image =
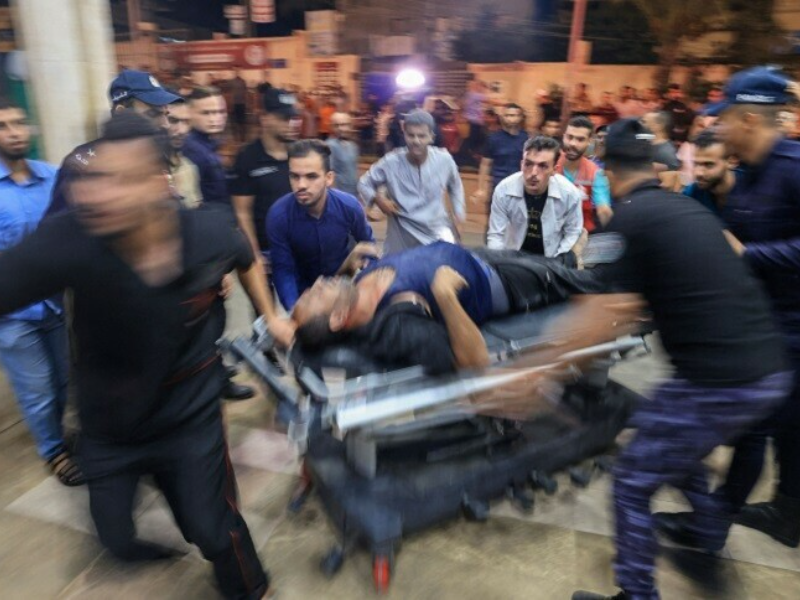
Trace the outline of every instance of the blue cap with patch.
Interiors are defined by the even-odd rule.
[[[154,76],[147,72],[125,69],[112,82],[109,89],[109,94],[112,104],[116,104],[132,98],[153,106],[163,106],[180,100],[179,96],[165,90]]]
[[[704,112],[710,116],[717,116],[733,105],[738,104],[787,105],[794,97],[787,89],[788,84],[792,82],[789,76],[777,68],[773,67],[761,66],[742,71],[732,76],[724,90],[725,96],[724,100],[708,106]]]

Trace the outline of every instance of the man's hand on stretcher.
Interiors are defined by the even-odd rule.
[[[338,270],[337,275],[344,275],[352,277],[360,270],[366,266],[368,259],[377,259],[381,256],[380,251],[376,244],[368,242],[359,242],[353,249]]]

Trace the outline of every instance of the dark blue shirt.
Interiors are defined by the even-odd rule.
[[[732,233],[746,246],[745,258],[765,284],[782,327],[794,352],[800,357],[800,143],[781,139],[763,163],[755,167],[744,166],[737,175],[736,182],[720,214]]]
[[[519,171],[522,158],[524,145],[528,138],[527,133],[523,131],[513,135],[504,130],[500,130],[489,136],[487,144],[486,157],[492,160],[491,174],[494,186],[510,175]]]
[[[57,173],[56,168],[43,162],[28,159],[27,164],[31,177],[26,181],[19,183],[13,180],[10,171],[4,162],[0,160],[0,255],[9,250],[37,229],[49,204]],[[48,315],[48,310],[61,314],[60,299],[52,299],[36,303],[4,316],[0,316],[0,320],[9,319],[32,321],[41,321]]]
[[[432,244],[411,249],[389,255],[371,264],[359,274],[357,280],[379,268],[392,268],[395,273],[395,279],[382,300],[379,309],[387,307],[391,302],[392,297],[403,292],[414,292],[425,298],[431,308],[434,319],[443,323],[443,317],[431,291],[431,286],[437,269],[442,266],[449,266],[460,274],[467,282],[467,286],[460,291],[458,297],[461,305],[475,324],[481,325],[492,317],[491,287],[488,278],[480,264],[470,252],[458,246],[445,242],[437,242]]]
[[[227,186],[226,173],[221,161],[217,153],[218,145],[210,136],[193,129],[187,137],[182,151],[185,156],[195,163],[198,168],[200,176],[200,187],[203,202],[213,202],[230,204],[230,198]]]
[[[309,288],[321,276],[334,276],[347,257],[355,242],[374,242],[372,230],[366,220],[363,209],[355,197],[339,190],[329,189],[324,211],[320,218],[313,217],[296,200],[294,194],[285,195],[276,202],[269,211],[265,226],[270,243],[273,281],[282,304],[287,311],[291,310],[302,292]]]
[[[683,188],[683,194],[697,201],[713,213],[719,216],[720,212],[720,209],[717,202],[716,196],[709,191],[710,190],[700,188],[697,183],[693,183]]]

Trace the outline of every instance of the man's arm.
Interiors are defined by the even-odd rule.
[[[479,203],[487,200],[489,188],[491,168],[493,164],[493,159],[486,157],[482,157],[479,168],[477,189],[471,198],[471,201]],[[488,149],[486,153],[490,153]]]
[[[387,184],[387,175],[385,169],[385,157],[372,165],[368,171],[360,178],[357,186],[359,195],[365,206],[369,207],[374,200],[380,186]]]
[[[490,365],[489,354],[483,337],[479,329],[466,312],[459,301],[458,292],[467,284],[463,277],[450,267],[438,267],[431,286],[431,290],[444,319],[455,361],[457,368],[481,368]]]
[[[360,204],[348,205],[351,215],[350,233],[357,242],[375,242],[373,231],[367,220],[363,207]]]
[[[487,233],[487,247],[490,249],[505,249],[505,241],[506,233],[509,223],[509,217],[507,208],[499,195],[499,188],[495,188],[493,195],[490,216]]]
[[[292,343],[294,337],[295,325],[290,319],[283,318],[278,316],[271,296],[269,292],[266,277],[259,261],[253,261],[249,267],[237,268],[237,273],[243,288],[253,304],[259,316],[264,318],[271,333],[279,345],[283,347],[289,347]]]
[[[70,252],[65,250],[65,244],[69,243],[69,236],[59,235],[59,229],[52,226],[52,222],[49,218],[33,233],[24,239],[20,244],[0,253],[0,315],[4,315],[25,307],[33,303],[53,296],[67,287],[67,270],[60,259],[70,256]]]
[[[800,237],[774,241],[743,244],[732,234],[727,229],[723,233],[736,253],[744,258],[757,272],[781,272],[795,275],[800,273]]]
[[[296,265],[289,241],[289,229],[285,215],[279,212],[286,204],[279,202],[270,209],[268,220],[267,231],[270,242],[270,259],[272,267],[272,278],[281,303],[286,310],[290,313],[299,296],[296,273]]]
[[[595,175],[592,190],[592,202],[601,225],[605,227],[613,216],[613,211],[611,204],[610,185],[606,176],[602,170],[598,170]]]
[[[556,257],[571,251],[578,241],[583,231],[583,217],[581,205],[582,201],[579,193],[575,189],[575,192],[570,191],[567,196],[568,200],[568,206],[563,228],[563,237],[557,249]]]
[[[255,227],[253,209],[255,196],[240,196],[236,195],[232,197],[232,202],[239,227],[242,230],[256,255],[257,261],[261,254]]]
[[[451,205],[458,221],[463,223],[466,219],[466,215],[464,191],[463,184],[456,164],[453,158],[448,153],[447,158],[449,162],[450,173],[447,185],[447,189]]]

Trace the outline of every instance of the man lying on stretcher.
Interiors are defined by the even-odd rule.
[[[297,341],[304,349],[316,349],[345,341],[364,346],[370,357],[396,366],[423,365],[430,373],[442,373],[458,368],[477,368],[489,365],[489,355],[479,327],[492,318],[515,313],[522,313],[563,301],[572,294],[603,292],[602,286],[591,271],[572,270],[553,260],[520,252],[505,250],[468,250],[443,241],[390,255],[371,263],[353,279],[347,277],[321,278],[300,297],[293,311]],[[367,252],[363,246],[355,249],[341,271],[352,275],[363,263]]]

